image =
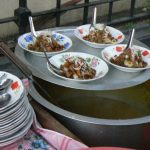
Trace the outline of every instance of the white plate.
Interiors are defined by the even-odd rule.
[[[2,137],[12,134],[16,132],[23,127],[26,121],[29,120],[30,115],[31,117],[31,112],[29,106],[29,104],[27,109],[26,107],[26,109],[23,114],[22,114],[16,118],[16,120],[5,125],[1,127],[0,128],[0,137]]]
[[[45,57],[44,53],[42,52],[33,51],[28,49],[28,45],[31,44],[33,44],[35,40],[32,35],[31,33],[27,33],[22,35],[18,38],[18,45],[23,49],[33,54],[38,56]],[[60,34],[56,32],[52,32],[53,37],[60,45],[64,45],[65,48],[63,50],[55,52],[47,52],[47,55],[50,56],[69,50],[70,47],[71,49],[72,43],[72,42],[70,38],[64,35]],[[44,34],[44,35],[46,34],[50,34],[50,32],[45,30],[41,31],[37,31],[37,35]]]
[[[23,103],[25,104],[21,105],[21,107],[17,109],[17,110],[6,117],[5,117],[1,119],[0,120],[0,128],[3,126],[8,124],[14,121],[19,117],[22,115],[23,115],[23,114],[27,109],[28,104],[27,103]]]
[[[29,104],[27,111],[26,109],[26,113],[24,115],[23,117],[22,115],[23,119],[21,119],[21,122],[20,120],[17,126],[14,125],[14,129],[13,127],[12,130],[10,126],[8,130],[6,129],[7,130],[2,130],[4,131],[0,133],[0,141],[8,137],[9,135],[11,138],[11,135],[16,134],[17,134],[17,132],[21,129],[26,125],[27,125],[27,124],[30,120],[32,116],[33,118],[33,113],[31,108]],[[10,125],[13,126],[13,125],[14,124]]]
[[[0,114],[0,120],[4,118],[8,117],[15,112],[19,111],[24,104],[27,103],[28,99],[27,96],[25,96],[19,101],[21,102],[17,103],[18,104],[13,107],[1,113]]]
[[[26,98],[25,94],[25,92],[26,94],[25,89],[21,96],[17,101],[10,105],[3,107],[1,111],[0,109],[0,117],[1,119],[1,114],[3,114],[10,111],[10,108],[12,111],[14,107],[15,108],[18,104],[19,106],[21,102],[22,104],[25,98]]]
[[[19,123],[19,121],[20,121],[26,116],[25,112],[26,114],[29,109],[28,106],[29,108],[29,103],[24,103],[20,108],[16,110],[17,111],[13,113],[6,117],[2,119],[0,119],[0,134],[2,132],[3,128],[4,128],[8,129],[10,126],[11,128],[11,123],[13,125],[14,124],[15,126],[15,123]],[[19,120],[17,119],[20,118]],[[6,127],[8,126],[8,128],[7,128]]]
[[[141,51],[143,60],[149,64],[144,68],[131,68],[119,66],[110,62],[110,58],[114,57],[115,55],[119,56],[122,52],[126,45],[124,44],[119,44],[121,45],[116,45],[107,47],[101,52],[102,54],[102,58],[108,63],[114,67],[122,71],[127,72],[137,72],[148,69],[150,68],[150,50],[149,50],[146,48],[134,45],[132,49],[134,49],[134,51]]]
[[[22,114],[22,113],[24,110],[25,108],[26,111],[29,110],[28,106],[29,108],[29,103],[24,103],[24,105],[19,109],[20,113],[19,117],[18,115],[15,121],[14,119],[14,122],[12,122],[9,124],[3,125],[5,126],[0,126],[0,134],[4,128],[8,127],[9,128],[12,124],[12,126],[15,125],[16,122],[16,124],[19,123],[19,120],[20,122],[23,118],[19,118],[22,119],[20,120],[17,119],[22,115],[22,117],[25,117],[26,115],[27,114]],[[9,122],[9,119],[12,119],[10,118],[8,118],[8,120]],[[12,117],[13,120],[14,116],[12,116]],[[7,121],[7,117],[6,120],[4,121]],[[16,121],[18,120],[18,122]],[[9,116],[8,115],[8,117],[9,117]]]
[[[89,54],[77,52],[69,52],[67,53],[68,52],[64,53],[58,54],[54,56],[49,59],[52,64],[59,68],[60,68],[60,65],[65,63],[65,59],[69,58],[72,57],[70,58],[83,57],[81,58],[85,59],[89,66],[90,66],[94,69],[96,70],[96,74],[95,78],[91,79],[84,80],[78,79],[73,79],[62,76],[59,75],[54,72],[51,69],[47,63],[47,66],[49,71],[56,76],[60,78],[65,80],[78,82],[80,83],[84,83],[94,81],[103,77],[107,74],[108,70],[109,70],[107,64],[101,59],[100,58]]]
[[[0,139],[0,147],[2,147],[12,143],[18,140],[24,136],[29,130],[33,122],[33,116],[34,112],[31,106],[31,113],[32,113],[28,121],[26,122],[25,123],[23,127],[17,132],[9,137],[2,139]]]
[[[5,106],[1,108],[0,107],[0,112],[7,108],[8,107],[9,107],[15,103],[17,102],[15,101],[17,101],[21,98],[24,91],[24,86],[21,80],[17,77],[7,72],[0,71],[0,76],[5,73],[7,76],[6,80],[8,78],[13,80],[13,82],[8,89],[7,92],[8,93],[11,95],[11,99],[9,103]]]
[[[74,35],[83,42],[87,45],[95,48],[104,48],[108,46],[112,45],[114,44],[102,44],[91,42],[88,41],[83,39],[83,37],[89,34],[89,30],[90,24],[86,24],[88,25],[83,25],[76,28],[74,32]],[[124,41],[125,37],[123,33],[117,29],[114,28],[109,26],[106,26],[106,27],[110,33],[111,33],[114,38],[118,39],[117,43],[115,44],[118,44]]]

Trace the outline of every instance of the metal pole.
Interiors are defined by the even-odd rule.
[[[28,26],[29,22],[28,23],[28,18],[31,14],[31,12],[27,7],[27,0],[19,0],[19,8],[15,9],[14,12],[14,16],[18,18],[17,19],[15,22],[17,24],[19,28],[19,34],[22,34],[26,32],[26,27]]]
[[[109,2],[109,9],[107,21],[110,22],[111,22],[112,18],[112,14],[113,6],[113,1]]]
[[[88,20],[88,13],[89,7],[88,6],[84,6],[83,21],[83,24],[87,24]],[[89,0],[85,0],[85,4],[88,4],[89,2]]]
[[[131,0],[130,15],[130,17],[133,17],[134,13],[136,0]]]
[[[27,7],[27,0],[19,0],[19,7]]]
[[[57,10],[56,21],[56,25],[57,27],[60,26],[60,12],[59,11],[61,7],[61,0],[57,0],[56,8]]]

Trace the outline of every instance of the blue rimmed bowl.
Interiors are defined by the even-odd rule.
[[[53,37],[59,44],[64,46],[64,49],[60,50],[61,51],[47,52],[48,57],[49,56],[52,56],[59,53],[64,52],[68,50],[72,47],[72,40],[68,37],[62,34],[61,34],[54,32],[50,33],[52,32],[48,31],[44,30],[46,31],[38,31],[36,32],[38,36],[39,35],[43,35],[41,34],[45,35],[48,34],[46,35],[50,34],[48,35],[52,34]],[[41,52],[34,50],[29,50],[28,47],[29,44],[33,44],[35,42],[35,38],[33,37],[31,33],[26,33],[22,35],[18,38],[18,45],[23,49],[26,51],[38,56],[42,57],[46,57],[45,56],[43,52]]]

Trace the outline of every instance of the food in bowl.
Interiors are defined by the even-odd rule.
[[[90,31],[89,34],[84,36],[83,39],[88,41],[91,42],[102,44],[113,44],[117,43],[118,39],[117,39],[114,37],[112,35],[108,30],[106,27],[103,29],[95,29]]]
[[[148,65],[147,62],[144,61],[142,57],[142,54],[140,50],[136,51],[134,49],[128,48],[124,50],[123,51],[119,56],[115,55],[115,56],[110,58],[110,62],[116,65],[123,66],[121,67],[136,68],[144,68]]]
[[[79,79],[83,79],[81,80],[88,79],[93,79],[96,75],[96,70],[89,66],[86,62],[86,60],[80,57],[76,57],[75,59],[73,58],[74,59],[69,58],[65,60],[67,61],[62,65],[61,64],[60,68],[63,72],[63,76],[68,77],[66,78]]]
[[[44,49],[42,48],[45,48],[47,52],[54,52],[63,50],[65,48],[64,45],[61,45],[54,39],[53,38],[51,35],[39,35],[36,39],[36,41],[32,44],[28,44],[28,49],[34,51],[43,52]]]

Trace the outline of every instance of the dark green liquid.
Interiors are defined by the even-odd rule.
[[[106,119],[125,119],[141,117],[148,115],[148,110],[142,107],[142,105],[135,105],[127,101],[128,102],[116,100],[106,98],[98,97],[71,97],[73,98],[68,98],[62,99],[59,102],[60,107],[71,112],[86,116],[99,118]]]
[[[137,86],[129,88],[119,90],[105,91],[89,91],[79,90],[68,88],[63,87],[52,84],[42,81],[41,84],[51,95],[54,99],[55,103],[47,98],[46,99],[55,105],[62,108],[62,109],[67,110],[74,113],[86,116],[99,118],[104,119],[128,119],[142,117],[150,115],[150,85],[148,84],[144,84]],[[38,90],[41,95],[43,95],[43,93],[39,90]]]

